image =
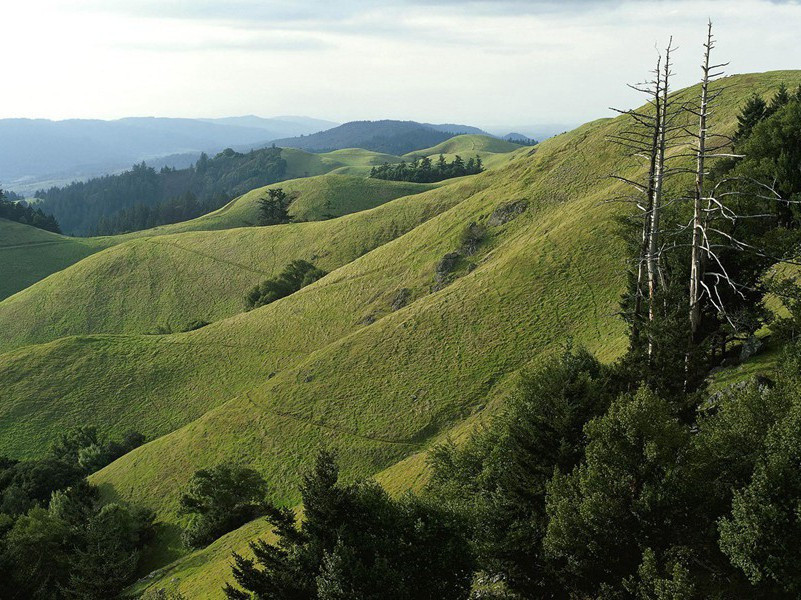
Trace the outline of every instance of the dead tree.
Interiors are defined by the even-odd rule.
[[[709,132],[713,106],[721,95],[722,89],[710,91],[710,84],[724,74],[722,70],[729,63],[712,64],[710,59],[715,43],[710,19],[708,25],[703,58],[700,100],[697,107],[687,109],[698,118],[698,129],[696,133],[687,132],[694,138],[695,144],[694,150],[696,166],[695,175],[695,185],[693,197],[692,235],[690,259],[689,304],[689,319],[691,343],[696,341],[701,320],[702,284],[704,276],[704,269],[709,250],[704,251],[705,241],[705,228],[712,204],[711,198],[707,198],[705,187],[707,160],[732,155],[720,153],[731,140],[723,136],[714,135]]]
[[[682,130],[679,118],[683,111],[679,99],[670,95],[670,81],[673,74],[671,56],[675,49],[671,37],[664,55],[658,57],[653,80],[631,87],[647,96],[650,110],[615,110],[632,118],[632,126],[609,139],[626,148],[631,155],[646,160],[648,164],[648,171],[644,180],[612,175],[617,179],[634,188],[635,192],[633,199],[642,213],[642,220],[632,327],[632,334],[636,337],[639,330],[639,323],[644,316],[643,304],[647,298],[648,320],[652,322],[656,317],[655,299],[659,289],[666,287],[666,279],[660,258],[663,250],[662,233],[662,213],[664,205],[664,187],[667,177],[675,171],[668,167],[667,152],[674,142],[675,134]],[[653,341],[649,339],[649,355],[653,349]]]
[[[622,198],[634,203],[642,214],[642,218],[632,321],[632,335],[637,337],[643,312],[643,302],[645,297],[646,263],[650,240],[650,230],[654,193],[655,172],[658,154],[659,132],[659,120],[661,115],[662,87],[661,53],[653,71],[653,79],[629,87],[647,96],[646,105],[651,110],[630,110],[611,109],[631,118],[631,126],[618,134],[610,136],[610,140],[626,149],[630,156],[645,161],[649,167],[645,179],[634,179],[613,173],[613,178],[623,182],[634,189],[634,194]]]

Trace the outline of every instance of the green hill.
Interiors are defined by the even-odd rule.
[[[337,448],[346,477],[376,475],[392,491],[408,489],[424,478],[425,450],[446,435],[463,435],[474,422],[497,410],[518,373],[571,338],[608,361],[623,353],[627,342],[616,310],[625,279],[624,250],[616,235],[616,217],[626,207],[604,201],[622,192],[621,184],[607,177],[612,171],[634,174],[637,170],[607,138],[627,126],[625,117],[598,121],[514,154],[515,159],[485,173],[335,221],[291,226],[320,228],[381,214],[399,205],[431,202],[435,207],[417,226],[343,263],[317,282],[268,306],[226,318],[193,332],[170,335],[79,335],[0,354],[0,428],[4,453],[34,457],[62,428],[75,423],[96,423],[116,433],[134,426],[155,440],[127,454],[93,476],[105,495],[152,507],[165,524],[157,566],[183,552],[176,544],[178,491],[195,469],[228,460],[257,467],[269,481],[276,501],[294,506],[299,472],[320,446]],[[179,587],[197,597],[218,597],[229,552],[265,528],[257,521],[171,566],[154,584]],[[731,132],[739,106],[749,94],[801,83],[801,72],[729,77],[729,91],[719,109],[719,123]],[[472,222],[487,224],[487,236],[475,254],[450,255],[461,247],[464,230]],[[222,233],[236,237],[252,229],[208,233],[198,248]],[[170,238],[177,243],[199,234],[185,233]],[[236,245],[240,252],[252,239]]]
[[[473,134],[467,134],[454,137],[432,147],[412,152],[403,157],[408,160],[412,160],[416,157],[425,156],[435,159],[441,154],[451,162],[457,154],[465,159],[471,157],[480,156],[486,167],[497,167],[503,165],[517,156],[523,155],[531,151],[531,147],[525,147],[500,139],[485,135]]]
[[[254,284],[276,274],[293,259],[308,260],[330,271],[393,239],[453,204],[447,193],[414,195],[386,204],[392,198],[433,188],[427,185],[390,182],[332,175],[295,181],[284,189],[299,193],[292,212],[314,220],[326,210],[341,214],[380,205],[373,211],[360,212],[340,219],[266,227],[228,228],[257,216],[256,198],[264,196],[264,189],[249,193],[215,213],[190,222],[133,234],[117,245],[72,265],[0,303],[0,351],[71,335],[93,333],[154,333],[160,331],[179,331],[193,321],[214,321],[244,311],[244,295]]]
[[[21,290],[52,273],[62,269],[86,257],[107,245],[102,240],[71,238],[0,218],[0,300]]]
[[[374,180],[330,174],[332,175],[293,180],[254,190],[232,201],[221,209],[192,220],[122,235],[93,238],[75,238],[53,234],[35,228],[0,219],[0,255],[8,258],[0,262],[0,300],[30,286],[47,276],[71,265],[97,251],[135,239],[189,232],[220,230],[255,225],[258,221],[258,199],[264,196],[268,187],[281,187],[296,198],[290,213],[299,220],[318,220],[376,207],[390,200],[434,188],[429,185]],[[0,348],[4,347],[4,336],[0,336]]]

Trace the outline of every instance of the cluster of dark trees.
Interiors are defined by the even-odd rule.
[[[326,275],[326,272],[303,260],[295,260],[286,266],[279,275],[263,281],[252,289],[246,296],[246,308],[249,310],[263,306],[287,296],[310,284]]]
[[[86,481],[87,476],[143,443],[144,438],[133,431],[118,441],[105,439],[92,427],[80,427],[62,434],[44,458],[21,461],[0,457],[0,597],[21,600],[38,599],[45,600],[114,598],[134,579],[142,552],[154,536],[153,514],[145,510],[102,501],[98,489]]]
[[[613,365],[604,365],[586,351],[571,347],[524,376],[507,410],[462,444],[444,443],[433,452],[431,480],[421,494],[394,500],[373,483],[341,484],[333,456],[323,452],[301,486],[305,518],[299,524],[292,511],[271,506],[266,500],[266,486],[253,472],[240,480],[258,480],[242,507],[227,506],[206,526],[206,539],[254,514],[266,515],[278,536],[277,543],[253,542],[253,559],[234,554],[233,583],[224,589],[230,600],[250,598],[329,600],[351,598],[602,598],[606,599],[797,598],[801,592],[801,558],[796,550],[801,539],[801,470],[801,297],[797,283],[780,279],[765,283],[776,263],[798,255],[801,243],[801,92],[791,95],[783,89],[769,102],[753,97],[740,116],[732,160],[722,160],[708,170],[705,196],[723,204],[737,226],[727,230],[710,216],[704,226],[719,236],[707,255],[702,281],[715,296],[700,295],[700,317],[690,311],[691,226],[694,202],[665,202],[660,227],[678,232],[678,242],[658,256],[661,278],[652,310],[633,311],[638,298],[648,304],[637,278],[642,241],[640,227],[623,226],[634,266],[621,307],[629,326],[629,351]],[[760,328],[771,328],[785,345],[775,376],[747,379],[713,394],[707,387],[712,370],[747,355]],[[781,295],[791,312],[775,322],[763,305],[769,291]],[[729,290],[715,288],[714,265],[726,271]],[[224,523],[227,514],[240,516]]]
[[[435,164],[429,157],[419,157],[410,163],[403,162],[396,164],[385,163],[371,169],[370,177],[385,180],[414,182],[421,183],[433,183],[451,178],[480,173],[484,170],[482,159],[478,155],[474,158],[469,158],[467,163],[458,155],[449,163],[441,153]]]
[[[13,192],[0,190],[0,218],[14,221],[56,233],[61,233],[60,227],[56,219],[51,215],[46,214],[39,208],[33,208],[19,196]]]
[[[221,207],[231,199],[252,189],[278,182],[286,176],[286,162],[281,156],[281,149],[273,147],[242,154],[228,148],[211,159],[204,153],[191,168],[178,170],[164,166],[159,172],[143,163],[136,165],[130,170],[117,175],[109,175],[36,192],[35,196],[40,199],[42,209],[55,215],[65,232],[75,235],[103,235],[143,229],[193,218]]]

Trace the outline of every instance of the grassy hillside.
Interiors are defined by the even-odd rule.
[[[265,188],[259,188],[234,200],[225,207],[196,219],[128,234],[95,238],[75,238],[60,236],[0,219],[0,251],[8,260],[0,261],[0,300],[11,295],[99,250],[134,238],[183,232],[224,229],[255,224],[257,220],[256,200]],[[303,200],[298,206],[300,217],[309,220],[320,218],[324,214],[340,215],[378,205],[388,200],[428,188],[390,185],[384,186],[372,182],[364,184],[354,179],[328,184],[319,181],[305,182],[296,180],[330,173],[367,176],[371,167],[384,162],[400,162],[400,157],[358,149],[350,149],[321,154],[314,154],[295,149],[282,149],[281,155],[287,162],[286,181],[276,185],[300,194]],[[346,189],[353,184],[353,190]]]
[[[62,269],[86,257],[107,245],[101,240],[71,238],[0,218],[0,300],[5,298],[25,288],[52,273]]]
[[[412,160],[416,157],[425,156],[435,159],[441,154],[451,162],[457,154],[466,160],[471,157],[479,156],[488,168],[501,166],[517,156],[527,153],[530,149],[504,140],[485,135],[467,134],[454,137],[435,146],[409,153],[403,157],[407,160]]]
[[[327,270],[333,270],[409,230],[456,202],[446,193],[414,195],[386,204],[387,200],[433,186],[361,179],[333,175],[297,181],[290,189],[299,193],[295,213],[314,219],[326,211],[345,213],[385,203],[376,209],[328,221],[216,231],[190,231],[231,225],[256,213],[255,199],[264,195],[263,189],[246,195],[214,214],[173,228],[186,228],[186,233],[166,235],[172,225],[157,230],[163,235],[139,236],[87,258],[0,303],[0,352],[28,344],[47,342],[63,336],[93,333],[153,333],[161,331],[180,331],[193,320],[214,321],[244,311],[244,294],[260,281],[274,275],[295,258],[310,261]]]
[[[0,437],[5,453],[36,456],[46,441],[71,422],[91,422],[119,431],[134,426],[158,438],[109,465],[92,478],[107,494],[154,508],[168,528],[159,557],[162,561],[181,552],[174,544],[178,491],[195,469],[228,460],[257,467],[271,483],[275,500],[294,506],[299,472],[321,445],[338,449],[346,477],[377,474],[390,490],[400,491],[420,481],[426,448],[447,434],[461,435],[476,421],[500,407],[518,372],[559,347],[570,337],[608,361],[625,350],[624,328],[616,313],[626,265],[613,218],[626,207],[605,201],[621,192],[620,185],[607,177],[612,170],[632,174],[641,167],[630,163],[606,140],[625,126],[625,118],[598,121],[516,153],[510,164],[411,198],[449,203],[449,208],[389,242],[361,255],[300,292],[257,310],[233,316],[194,332],[167,336],[80,336],[24,348],[0,356]],[[224,570],[221,557],[262,528],[257,522],[172,566],[167,580],[200,597],[218,597]],[[739,105],[751,92],[775,89],[781,80],[793,86],[801,81],[801,72],[733,77],[718,121],[731,132]],[[469,222],[487,222],[511,203],[526,203],[527,209],[515,219],[488,228],[489,234],[475,255],[460,257],[443,278],[443,256],[460,248],[462,234]],[[387,210],[404,199],[339,221]]]
[[[0,219],[0,257],[8,257],[0,262],[0,300],[28,287],[44,278],[73,264],[97,251],[136,239],[187,232],[220,230],[255,225],[258,221],[258,199],[265,195],[266,187],[254,190],[232,201],[221,209],[192,220],[122,235],[93,238],[75,238],[53,234],[35,228]],[[332,216],[339,216],[375,207],[393,199],[431,189],[433,186],[332,175],[292,180],[268,187],[280,187],[297,198],[290,214],[301,220],[318,220]],[[0,348],[4,337],[0,335]],[[359,160],[370,160],[364,156]]]

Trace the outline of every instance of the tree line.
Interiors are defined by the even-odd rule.
[[[281,156],[281,149],[273,147],[242,153],[227,149],[212,158],[203,153],[195,164],[187,169],[163,168],[158,172],[143,162],[120,174],[104,176],[35,192],[42,209],[53,214],[60,222],[65,232],[75,235],[107,235],[143,229],[193,218],[219,208],[235,197],[255,188],[281,181],[286,175],[286,162]]]
[[[429,157],[417,157],[410,163],[403,161],[397,164],[390,164],[386,162],[377,167],[372,167],[369,177],[386,180],[414,182],[421,183],[433,183],[451,178],[480,173],[484,170],[483,161],[477,154],[475,158],[469,158],[466,163],[458,154],[450,163],[445,158],[441,153],[435,164]]]
[[[6,219],[35,227],[56,233],[61,233],[60,227],[55,217],[44,212],[38,207],[34,208],[27,203],[19,196],[13,192],[0,190],[0,218]]]

